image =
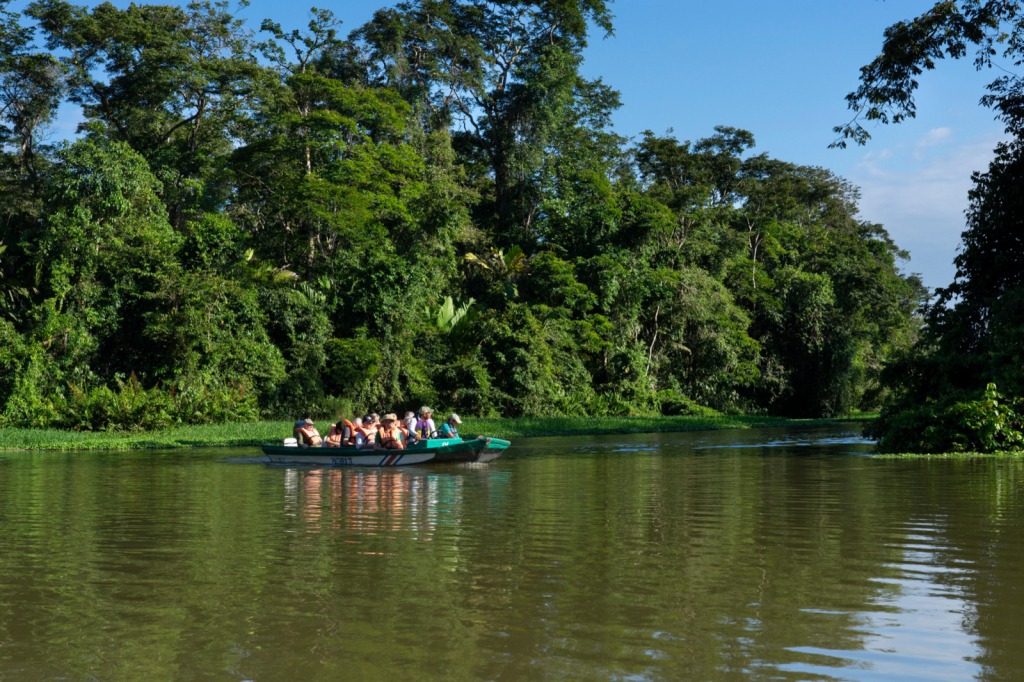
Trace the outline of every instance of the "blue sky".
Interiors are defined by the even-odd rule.
[[[977,73],[968,60],[946,63],[920,79],[918,118],[897,126],[870,128],[873,138],[867,146],[829,151],[833,126],[849,120],[844,96],[855,87],[859,68],[877,55],[885,26],[918,14],[933,4],[933,0],[775,0],[719,0],[715,2],[683,2],[668,0],[620,0],[614,4],[616,35],[608,40],[595,35],[587,51],[584,72],[621,91],[624,105],[614,119],[618,133],[634,137],[647,128],[661,134],[671,127],[681,140],[707,136],[718,123],[749,129],[756,135],[757,149],[789,162],[827,167],[862,188],[861,217],[885,225],[899,245],[911,252],[911,261],[903,265],[908,272],[921,272],[928,287],[944,286],[952,280],[954,258],[963,226],[971,173],[986,168],[996,142],[1002,138],[1002,126],[977,103],[993,73]],[[267,16],[288,28],[306,26],[305,5],[277,0],[254,0],[243,13],[254,29]],[[332,10],[344,23],[343,33],[358,27],[388,2],[384,0],[329,0],[316,5]],[[54,134],[59,137],[72,132],[78,116],[71,110],[65,112]]]
[[[945,63],[920,78],[917,118],[901,125],[868,128],[874,138],[865,146],[831,151],[832,127],[850,119],[844,96],[856,86],[859,69],[880,51],[884,27],[918,14],[934,4],[929,0],[814,0],[686,2],[637,0],[615,3],[616,37],[592,41],[585,70],[621,91],[624,104],[615,121],[621,134],[635,135],[647,128],[660,133],[671,127],[681,140],[706,136],[717,123],[745,128],[755,133],[759,150],[791,162],[827,167],[862,187],[861,217],[885,225],[899,245],[912,253],[905,270],[921,273],[928,287],[945,286],[956,273],[952,264],[964,223],[971,172],[986,169],[996,142],[1002,138],[1002,126],[977,104],[993,74],[976,72],[969,60]]]

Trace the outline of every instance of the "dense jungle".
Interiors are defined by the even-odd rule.
[[[252,25],[225,3],[83,7],[58,0],[38,0],[19,13],[0,0],[0,425],[92,430],[148,428],[427,403],[477,416],[580,416],[732,413],[824,417],[925,398],[910,375],[941,381],[937,357],[971,361],[954,349],[956,333],[985,343],[955,312],[986,294],[954,287],[931,306],[921,281],[901,270],[906,255],[882,227],[858,215],[858,189],[824,168],[799,166],[757,149],[754,132],[723,125],[707,131],[648,131],[633,140],[617,135],[610,121],[621,101],[613,85],[581,76],[586,41],[614,32],[606,0],[499,2],[412,0],[379,11],[369,23],[343,35],[339,17],[314,8],[306,26]],[[1018,172],[1019,145],[1014,141],[979,182],[970,218],[974,225],[1000,219],[985,202]],[[54,142],[48,134],[61,105],[80,106],[84,118],[74,139]],[[963,365],[965,393],[990,379]],[[967,249],[957,264],[996,276]],[[866,91],[853,107],[881,100]],[[864,142],[862,128],[839,131]]]

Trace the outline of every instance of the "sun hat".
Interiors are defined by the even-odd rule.
[[[311,419],[308,418],[303,421],[304,425],[311,426],[315,424],[315,422]]]
[[[397,415],[394,413],[388,413],[383,416],[382,421],[397,421],[398,419]]]
[[[428,414],[428,413],[432,414],[433,412],[432,408],[431,408],[427,406],[422,406],[419,410],[419,414],[421,415]]]
[[[452,421],[456,424],[461,424],[462,422],[461,418],[457,414],[453,413],[448,417],[448,421]]]

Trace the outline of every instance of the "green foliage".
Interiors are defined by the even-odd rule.
[[[1024,399],[1008,400],[997,392],[995,384],[989,383],[979,398],[972,400],[960,400],[951,397],[938,401],[932,401],[907,409],[884,409],[878,421],[870,425],[867,433],[879,440],[878,449],[884,453],[940,453],[1021,451],[1024,447]]]
[[[61,424],[84,430],[145,429],[275,415],[337,415],[339,411],[405,409],[426,403],[470,415],[608,417],[737,413],[835,415],[880,399],[880,366],[916,341],[916,285],[896,267],[902,255],[880,227],[857,221],[856,190],[826,171],[753,154],[754,134],[725,125],[690,143],[648,133],[633,147],[610,125],[620,93],[580,74],[589,25],[612,32],[610,8],[603,0],[503,3],[412,0],[383,11],[345,40],[331,11],[315,9],[301,31],[264,21],[260,41],[221,3],[79,7],[60,0],[38,0],[22,15],[0,12],[0,421],[6,424]],[[55,147],[38,144],[40,130],[63,101],[81,105],[85,118],[77,141]]]
[[[446,337],[452,351],[459,357],[464,357],[471,353],[480,344],[481,334],[481,327],[479,323],[481,315],[480,309],[474,306],[475,302],[472,298],[456,308],[452,297],[447,297],[442,305],[438,310],[435,320],[435,324],[438,330]]]
[[[448,362],[438,367],[433,377],[437,400],[432,401],[464,414],[492,417],[502,414],[496,407],[497,397],[493,389],[491,375],[479,354],[475,353],[473,355],[460,357],[453,362]]]
[[[994,65],[997,54],[1013,66],[1019,66],[1024,58],[1020,4],[1012,0],[940,0],[914,19],[901,21],[887,28],[882,53],[861,70],[861,85],[847,96],[848,107],[856,113],[852,121],[833,129],[840,136],[832,146],[845,147],[847,139],[863,145],[870,137],[858,119],[886,124],[897,123],[916,116],[915,92],[919,85],[918,78],[923,71],[935,69],[937,62],[945,58],[960,59],[968,55],[972,47],[976,50],[974,63],[978,70]],[[1020,90],[1021,81],[1004,67],[999,67],[1009,74],[1000,76],[989,85],[990,94],[982,101],[1001,109],[1007,90]]]
[[[286,377],[286,362],[282,352],[289,346],[273,343],[270,333],[271,322],[264,307],[266,298],[256,286],[243,286],[241,282],[203,271],[194,273],[180,272],[165,277],[149,296],[154,303],[153,309],[144,315],[145,324],[140,335],[151,347],[159,349],[160,356],[150,361],[151,366],[167,363],[170,376],[194,377],[206,373],[242,381],[251,386],[260,386],[263,392],[268,392],[284,382]]]
[[[202,382],[180,382],[167,388],[144,388],[133,373],[128,379],[115,377],[114,388],[105,385],[88,387],[68,383],[66,390],[49,395],[15,394],[10,400],[0,422],[6,426],[69,429],[79,431],[142,431],[180,425],[235,422],[256,420],[259,415],[255,393],[247,386],[239,384],[228,386],[209,380]]]
[[[1020,396],[1024,388],[1020,351],[1024,327],[1024,243],[1019,239],[1024,207],[1020,189],[1024,174],[1024,82],[1010,71],[1024,63],[1024,29],[1019,2],[961,0],[938,3],[921,15],[888,27],[882,53],[862,70],[860,87],[846,98],[857,114],[852,122],[836,128],[841,147],[850,139],[863,144],[869,137],[857,118],[894,124],[915,115],[917,76],[944,58],[961,59],[973,51],[978,70],[996,65],[1002,73],[990,83],[982,104],[993,109],[1006,126],[1007,139],[998,144],[987,172],[975,172],[962,247],[954,261],[957,270],[954,282],[937,290],[937,299],[926,313],[927,324],[912,352],[896,352],[883,377],[889,400],[882,421],[873,433],[889,451],[905,442],[907,452],[930,451],[943,442],[958,450],[976,445],[983,451],[1012,444],[1013,419],[996,409],[992,384],[997,383],[1011,395]],[[981,402],[964,399],[985,392]],[[923,435],[916,437],[912,430],[919,426]]]
[[[25,299],[29,299],[34,289],[31,289],[18,279],[16,275],[5,273],[15,268],[6,264],[5,254],[8,250],[7,246],[0,242],[0,310],[4,315],[13,319],[17,319],[16,312]]]
[[[670,390],[664,390],[657,393],[661,414],[668,416],[678,416],[689,415],[703,417],[709,417],[720,416],[720,412],[698,404],[688,397],[676,391]]]
[[[336,338],[329,340],[325,347],[327,369],[325,375],[327,388],[331,393],[357,399],[361,397],[369,385],[379,374],[384,361],[383,350],[380,343],[376,340],[363,338],[341,339]]]

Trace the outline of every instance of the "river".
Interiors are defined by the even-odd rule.
[[[616,679],[643,680],[1024,680],[1024,492],[1021,461],[879,460],[851,426],[831,427],[523,440],[493,464],[431,468],[322,470],[246,463],[256,448],[128,453],[0,453],[0,680],[463,680]]]

